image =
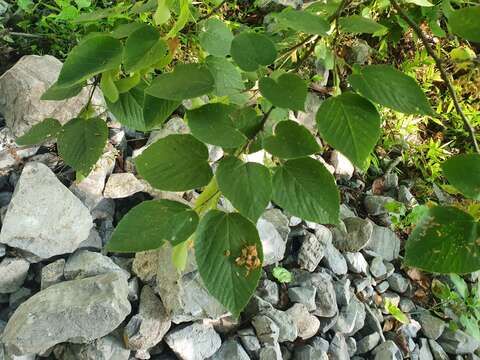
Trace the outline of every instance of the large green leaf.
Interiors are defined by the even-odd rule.
[[[286,73],[279,76],[276,80],[270,77],[265,77],[259,80],[259,88],[262,95],[270,102],[277,107],[303,111],[308,91],[306,83],[299,76],[292,74]]]
[[[269,38],[261,34],[249,32],[242,32],[233,39],[230,52],[234,60],[241,69],[248,72],[256,71],[261,66],[266,66],[272,64],[275,60],[277,56],[277,52],[274,44]]]
[[[215,18],[209,18],[204,24],[202,30],[199,35],[200,44],[205,51],[212,55],[220,57],[224,57],[229,55],[232,41],[234,37],[232,33],[225,23],[219,19]]]
[[[123,47],[120,41],[108,35],[97,35],[83,41],[78,45],[72,49],[63,66],[56,84],[59,87],[70,87],[80,83],[102,72],[115,69],[120,66],[122,59]]]
[[[186,205],[178,202],[167,200],[144,201],[132,209],[124,216],[118,224],[111,238],[106,246],[106,250],[116,252],[137,252],[157,249],[163,245],[164,241],[168,241],[175,245],[179,244],[187,240],[194,232],[198,224],[199,218],[195,211]]]
[[[31,127],[25,134],[20,137],[16,139],[16,143],[21,146],[32,145],[39,144],[49,139],[56,137],[62,128],[61,124],[56,119],[50,118],[46,118],[41,122]]]
[[[203,217],[196,232],[195,247],[195,257],[202,280],[209,292],[232,313],[235,318],[239,316],[241,311],[247,304],[254,292],[261,274],[261,265],[263,261],[263,252],[258,233],[254,224],[237,213],[226,213],[216,210],[211,210]],[[250,254],[249,266],[242,261]]]
[[[339,219],[339,194],[333,177],[321,163],[308,157],[297,159],[289,160],[282,165],[276,168],[273,178],[273,201],[292,214],[306,220],[313,221],[322,224],[337,224]]]
[[[263,212],[271,199],[272,193],[271,175],[268,169],[264,166],[260,164],[250,162],[246,163],[232,156],[225,158],[220,162],[216,172],[216,176],[219,188],[224,195],[241,214],[254,222],[256,222]]]
[[[161,139],[148,147],[135,161],[136,166],[139,174],[153,186],[159,190],[170,191],[185,191],[202,187],[208,184],[213,175],[210,167],[208,163],[208,150],[206,146],[191,135],[187,134],[183,135],[174,134]]]
[[[60,87],[55,83],[50,87],[42,94],[41,99],[42,100],[55,101],[59,101],[71,98],[77,96],[82,90],[85,85],[84,83],[74,85],[70,87]]]
[[[287,8],[278,15],[278,18],[281,23],[297,31],[309,34],[317,35],[326,36],[330,28],[330,24],[322,17],[306,11],[294,10],[290,8]]]
[[[480,154],[463,154],[452,157],[443,163],[442,168],[446,177],[451,184],[466,196],[476,200],[480,200]]]
[[[350,75],[349,81],[355,90],[372,101],[379,104],[390,108],[394,110],[408,114],[415,114],[432,115],[434,113],[424,93],[415,80],[389,65],[370,65],[362,68],[360,72]]]
[[[448,23],[452,31],[457,35],[461,37],[470,41],[476,42],[480,42],[480,6],[473,6],[471,7],[466,7],[458,10],[451,13],[448,19]]]
[[[467,273],[476,271],[480,269],[480,249],[479,245],[480,233],[480,227],[473,217],[466,213],[454,207],[436,207],[429,210],[412,232],[406,244],[405,265],[415,267],[432,272],[441,273]]]
[[[354,15],[350,16],[339,18],[339,25],[341,30],[345,32],[354,33],[367,33],[372,34],[379,31],[386,30],[386,27],[368,18],[358,15]]]
[[[105,122],[99,118],[92,118],[88,119],[80,118],[75,118],[65,124],[59,134],[57,143],[59,154],[63,158],[64,162],[85,176],[89,174],[92,168],[95,164],[102,154],[108,138],[108,128]]]
[[[229,96],[237,94],[241,92],[245,89],[241,74],[237,67],[233,65],[230,61],[224,58],[209,56],[206,60],[206,64],[213,76],[215,81],[215,88],[213,92],[216,96]]]
[[[165,122],[172,113],[180,106],[181,102],[177,101],[167,100],[154,97],[146,94],[144,99],[143,108],[143,115],[146,129],[150,130],[158,127]]]
[[[345,155],[358,167],[364,169],[366,165],[366,161],[379,138],[380,134],[380,116],[374,105],[362,97],[353,93],[345,93],[339,96],[332,97],[323,102],[318,111],[316,117],[317,125],[322,138],[335,148]]]
[[[230,115],[234,109],[230,106],[218,103],[212,104],[207,104],[193,110],[187,111],[188,124],[193,135],[200,140],[206,143],[219,146],[226,148],[237,148],[245,143],[246,137],[235,126]]]
[[[206,67],[199,64],[180,64],[175,67],[173,72],[169,73],[165,73],[158,76],[153,80],[150,86],[146,89],[146,93],[152,96],[167,100],[180,101],[186,99],[194,98],[214,91],[215,81],[211,73]]]
[[[232,115],[236,128],[240,130],[247,138],[252,139],[260,132],[263,126],[263,116],[259,116],[253,108],[249,107],[244,107],[233,112]]]
[[[289,120],[280,122],[275,126],[274,135],[263,138],[263,145],[264,149],[274,156],[283,159],[289,159],[298,158],[313,154],[320,151],[320,147],[314,137],[307,128],[293,121]]]
[[[167,46],[164,40],[160,39],[160,32],[152,26],[148,25],[144,25],[133,32],[128,38],[125,44],[124,57],[124,64],[126,72],[132,72],[147,68],[159,62],[165,55],[167,51]]]

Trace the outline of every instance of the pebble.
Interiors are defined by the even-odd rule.
[[[137,193],[145,190],[145,185],[141,181],[136,178],[134,174],[130,173],[115,173],[110,175],[105,185],[103,192],[103,196],[106,198],[118,199],[122,198],[126,198],[133,195]]]
[[[263,280],[260,280],[256,291],[257,295],[266,301],[273,305],[276,305],[279,301],[279,294],[278,285],[274,282],[270,280],[266,279],[261,279]]]
[[[400,350],[396,344],[391,340],[387,340],[387,341],[382,343],[376,347],[373,351],[374,359],[377,360],[399,360],[403,359],[403,357]]]
[[[431,351],[435,360],[448,360],[450,359],[446,352],[443,349],[435,340],[429,339],[428,341],[430,348]]]
[[[246,352],[243,348],[237,341],[233,340],[226,340],[220,348],[209,360],[249,360],[250,358]]]
[[[259,353],[259,360],[283,360],[283,356],[280,347],[278,343],[275,343],[275,345],[268,345],[262,348],[261,349]]]
[[[315,297],[316,299],[316,288],[312,286],[306,286],[304,287],[290,287],[288,290],[288,295],[291,302],[295,303],[299,303],[305,305],[308,311],[314,311],[316,308]]]
[[[370,240],[365,247],[366,250],[370,250],[387,261],[393,261],[399,257],[400,247],[400,240],[394,232],[388,228],[379,226],[372,223],[373,228]]]
[[[334,288],[336,296],[337,305],[341,307],[341,306],[345,306],[349,304],[351,299],[352,293],[350,289],[351,282],[349,278],[345,278],[340,280],[339,280],[334,283]]]
[[[287,310],[286,309],[286,313],[290,315],[294,321],[297,327],[298,331],[298,335],[302,340],[306,340],[314,336],[318,331],[320,326],[320,322],[317,317],[311,315],[305,305],[297,303]]]
[[[387,269],[382,258],[380,257],[377,257],[373,258],[370,264],[370,272],[375,279],[379,279],[381,280],[386,278],[387,273]]]
[[[402,294],[406,292],[410,284],[408,279],[397,273],[393,273],[387,280],[389,284],[389,285],[392,290]]]
[[[348,268],[349,271],[357,274],[361,274],[366,275],[368,272],[368,264],[365,258],[362,253],[358,252],[345,252],[343,255],[345,258]]]
[[[269,317],[265,315],[256,315],[252,320],[252,325],[254,328],[258,339],[261,343],[266,344],[273,344],[278,341],[280,330],[276,323]]]
[[[370,221],[355,217],[351,218],[347,218],[343,220],[346,228],[346,233],[339,229],[334,229],[333,236],[333,243],[337,249],[346,252],[357,252],[364,248],[368,243],[372,235],[373,230],[373,226]]]
[[[438,339],[438,342],[447,353],[452,354],[467,354],[475,352],[479,348],[480,344],[479,340],[478,340],[471,336],[460,330],[453,331],[446,327],[442,334]]]
[[[364,204],[365,208],[369,215],[376,216],[382,215],[388,213],[388,211],[384,206],[388,203],[396,201],[393,198],[385,196],[375,195],[367,195],[364,200]]]
[[[419,360],[434,360],[433,356],[428,343],[428,340],[424,338],[422,338],[421,340],[420,338],[419,356]]]
[[[340,276],[344,275],[348,272],[348,268],[347,263],[344,257],[336,247],[332,243],[328,243],[325,249],[325,256],[323,262],[327,268],[331,270],[335,274]]]
[[[261,347],[259,340],[255,335],[255,331],[252,327],[248,327],[243,329],[238,330],[237,334],[243,346],[251,357],[253,357],[257,355]]]
[[[328,356],[327,353],[310,345],[301,345],[303,346],[296,347],[294,351],[293,360],[328,360]]]
[[[6,294],[13,293],[19,290],[24,283],[27,276],[30,265],[26,260],[19,258],[11,258],[7,257],[0,261],[0,294]]]
[[[257,228],[264,251],[264,259],[263,266],[275,264],[284,258],[288,236],[290,229],[288,225],[289,221],[287,217],[281,213],[278,209],[272,209],[266,211],[259,219],[257,222]]]
[[[433,340],[437,340],[442,334],[448,325],[442,320],[434,316],[427,312],[421,312],[418,317],[418,321],[421,326],[423,334],[428,338]]]
[[[321,226],[325,229],[319,231],[319,237],[311,233],[307,233],[298,253],[298,263],[301,269],[308,270],[306,271],[313,272],[317,268],[320,262],[325,255],[326,247],[330,241],[331,243],[332,235],[328,228]]]
[[[349,360],[350,357],[348,353],[348,347],[345,338],[342,334],[337,333],[333,338],[330,344],[329,350],[328,352],[329,360]]]
[[[356,353],[357,355],[361,355],[369,352],[375,348],[378,344],[380,341],[380,336],[377,331],[362,338],[358,341],[357,342],[357,349]]]

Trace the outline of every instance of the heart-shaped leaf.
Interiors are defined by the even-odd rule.
[[[416,226],[409,238],[406,245],[405,265],[415,267],[431,272],[442,273],[470,273],[480,269],[480,248],[478,243],[480,236],[480,226],[472,216],[454,207],[436,207],[429,210]]]
[[[31,127],[25,134],[20,137],[16,139],[16,143],[21,146],[32,145],[39,144],[49,139],[56,137],[61,130],[63,126],[55,119],[51,118],[47,118],[41,122]]]
[[[351,15],[353,16],[343,17],[339,19],[339,25],[341,30],[345,32],[352,33],[365,33],[372,34],[387,29],[386,27],[368,18],[358,15]]]
[[[149,95],[163,99],[175,101],[181,101],[185,99],[195,98],[214,91],[215,81],[211,73],[206,67],[199,64],[181,64],[176,66],[173,72],[161,74],[154,79],[149,87],[144,91]]]
[[[188,239],[194,232],[198,224],[199,219],[197,214],[191,208],[184,204],[178,202],[167,200],[144,201],[132,209],[124,216],[118,224],[111,238],[106,246],[106,250],[114,252],[136,252],[154,250],[162,246],[164,241],[168,241],[174,245],[180,244]]]
[[[230,106],[218,103],[213,104],[207,104],[193,110],[187,111],[188,124],[193,135],[200,140],[206,143],[219,146],[226,148],[236,148],[244,144],[247,138],[235,127],[230,115],[234,109]]]
[[[42,100],[54,101],[58,101],[68,99],[74,97],[80,93],[85,85],[82,83],[74,85],[70,87],[60,87],[55,83],[50,87],[42,94],[41,99]]]
[[[269,170],[264,166],[260,164],[251,162],[245,163],[232,156],[225,158],[220,162],[216,172],[216,176],[219,188],[224,195],[241,214],[254,222],[256,222],[263,212],[271,199],[272,191],[271,176]]]
[[[203,26],[202,30],[199,35],[200,44],[205,51],[212,55],[220,57],[224,57],[229,55],[232,41],[234,37],[232,33],[225,23],[219,19],[215,18],[211,18],[206,20]]]
[[[206,146],[191,135],[187,134],[183,135],[173,134],[159,140],[147,148],[135,161],[138,173],[154,187],[160,190],[169,191],[186,191],[202,187],[208,184],[213,175],[212,171],[208,163],[208,150]]]
[[[71,87],[84,81],[102,72],[115,69],[119,67],[122,61],[123,47],[121,42],[109,35],[96,35],[85,40],[72,49],[63,66],[56,84],[59,87]]]
[[[261,66],[266,66],[272,64],[275,60],[277,56],[277,52],[275,46],[271,40],[264,35],[250,32],[242,32],[233,39],[230,52],[234,60],[241,69],[248,72],[256,71]]]
[[[208,56],[205,62],[208,68],[212,74],[215,80],[215,88],[213,92],[216,96],[230,96],[241,93],[245,88],[240,71],[228,59],[211,56]]]
[[[157,29],[149,25],[143,25],[143,26],[134,31],[127,39],[125,43],[124,60],[124,64],[126,72],[132,72],[147,68],[159,62],[165,55],[167,51],[167,46],[164,40],[160,39],[160,34]]]
[[[345,93],[338,96],[330,98],[323,102],[318,111],[316,117],[318,129],[322,137],[331,145],[345,155],[358,167],[364,169],[366,165],[366,160],[373,149],[380,136],[380,117],[374,105],[362,97],[353,93]]]
[[[287,109],[303,111],[308,91],[306,83],[297,75],[286,73],[279,76],[277,80],[267,77],[260,79],[259,84],[259,88],[261,93],[269,102],[278,107]]]
[[[75,118],[65,124],[59,134],[57,144],[59,153],[63,159],[65,163],[69,165],[82,175],[87,176],[102,154],[108,138],[108,128],[105,122],[99,118],[92,118],[88,119],[80,118]]]
[[[475,42],[480,42],[480,6],[470,6],[472,7],[467,7],[454,11],[449,15],[448,19],[448,23],[453,32],[459,36],[470,41]]]
[[[278,15],[279,22],[295,30],[308,34],[326,36],[330,28],[330,24],[323,18],[310,12],[306,11],[294,10],[290,8],[287,8]]]
[[[322,224],[337,224],[339,219],[339,193],[333,177],[321,163],[308,157],[297,159],[289,160],[282,165],[276,168],[273,178],[273,201],[292,214],[306,220],[313,221]]]
[[[237,319],[242,309],[247,305],[256,288],[261,273],[263,258],[262,246],[255,225],[238,213],[226,213],[216,210],[210,210],[201,220],[196,233],[195,246],[195,255],[198,268],[204,284],[210,293],[234,315]]]
[[[476,200],[480,200],[480,154],[463,154],[452,157],[443,163],[442,168],[446,177],[451,184],[466,196]]]
[[[290,159],[304,157],[319,152],[320,148],[316,140],[307,128],[293,121],[289,120],[280,122],[277,124],[274,130],[274,135],[266,137],[263,141],[263,145],[264,149],[274,156],[283,159]]]

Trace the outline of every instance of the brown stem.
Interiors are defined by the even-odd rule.
[[[480,153],[480,149],[476,137],[475,130],[464,113],[461,107],[456,93],[452,83],[443,65],[443,61],[435,52],[431,46],[426,36],[418,25],[405,13],[396,0],[390,0],[393,6],[399,15],[413,30],[423,43],[428,54],[432,57],[441,76],[446,85],[454,104],[456,110],[463,122],[472,140],[476,152]]]

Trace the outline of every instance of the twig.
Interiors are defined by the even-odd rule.
[[[475,130],[468,120],[461,107],[456,93],[452,83],[443,65],[443,61],[435,52],[431,46],[426,36],[418,25],[405,13],[396,0],[390,0],[393,6],[399,15],[413,30],[423,43],[428,54],[432,57],[441,76],[446,85],[452,99],[457,112],[462,119],[469,134],[472,139],[474,148],[476,152],[480,153],[480,149],[476,137]]]
[[[45,36],[43,35],[33,34],[18,32],[8,32],[9,35],[16,36],[26,37],[33,38],[41,38]]]

